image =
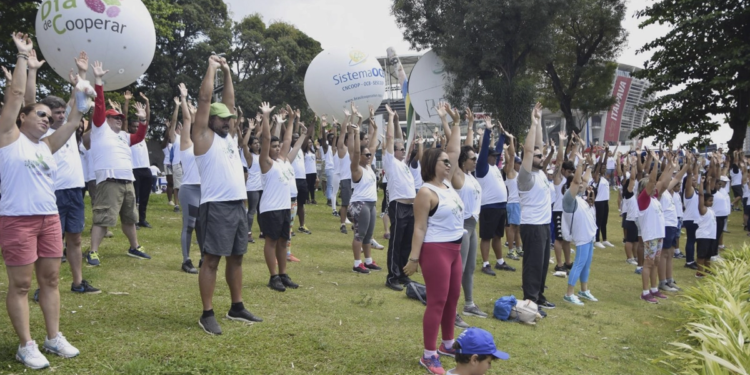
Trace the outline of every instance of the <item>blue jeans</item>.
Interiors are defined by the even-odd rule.
[[[583,245],[576,245],[575,259],[573,267],[570,272],[568,279],[568,284],[573,287],[580,280],[581,283],[587,283],[589,278],[590,268],[592,261],[594,248],[593,247],[593,241]]]

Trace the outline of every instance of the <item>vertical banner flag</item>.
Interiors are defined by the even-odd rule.
[[[617,75],[613,91],[613,95],[616,99],[616,103],[611,107],[607,114],[606,120],[604,140],[606,142],[618,142],[619,138],[622,116],[626,100],[632,80],[632,78]]]

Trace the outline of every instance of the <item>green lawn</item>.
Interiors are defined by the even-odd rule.
[[[262,241],[249,245],[244,267],[244,297],[246,307],[265,321],[251,326],[220,319],[224,335],[213,337],[205,334],[197,324],[201,307],[196,276],[181,272],[180,232],[182,215],[172,212],[165,195],[152,195],[148,219],[155,228],[139,230],[139,240],[154,260],[144,261],[126,256],[127,242],[117,227],[113,239],[105,239],[101,249],[101,268],[84,268],[84,277],[104,292],[98,295],[73,295],[69,290],[71,279],[67,263],[61,268],[61,330],[83,354],[71,360],[48,356],[55,373],[199,374],[237,373],[252,374],[425,374],[417,362],[423,348],[421,324],[424,306],[384,286],[385,271],[364,275],[352,273],[351,235],[342,235],[327,206],[308,206],[307,224],[313,235],[298,234],[293,241],[293,253],[303,261],[290,266],[289,273],[302,287],[281,293],[266,288],[268,273],[262,258]],[[496,361],[490,374],[647,374],[656,371],[649,362],[679,336],[679,326],[674,320],[681,312],[674,297],[655,306],[639,300],[641,277],[633,273],[634,267],[626,264],[614,198],[608,231],[615,248],[596,249],[589,286],[600,301],[579,308],[562,302],[567,280],[549,275],[547,297],[559,306],[535,327],[491,319],[466,318],[467,322],[492,332],[500,349],[510,353],[510,361]],[[513,294],[521,298],[521,261],[508,261],[519,270],[491,277],[476,271],[474,296],[479,307],[490,314],[497,297]],[[18,341],[5,312],[0,315],[0,373],[21,373],[27,370],[14,359]],[[746,237],[741,227],[741,213],[732,213],[726,241],[729,249],[743,244]],[[214,303],[217,316],[224,316],[230,305],[228,288],[222,278],[218,280]],[[45,334],[40,307],[31,301],[32,336],[41,344]],[[675,262],[676,280],[684,288],[697,282],[681,260]],[[4,265],[0,267],[0,292],[8,293]],[[374,259],[383,266],[386,262],[386,251],[374,251]],[[383,228],[379,220],[375,237],[382,243]],[[453,360],[443,360],[445,369],[453,367]],[[197,266],[198,250],[195,244],[192,253]],[[84,237],[84,251],[89,248],[89,236]]]

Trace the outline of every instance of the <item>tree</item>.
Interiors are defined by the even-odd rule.
[[[254,113],[262,101],[278,104],[289,104],[293,107],[302,109],[303,117],[311,120],[314,115],[307,103],[304,94],[304,76],[311,61],[322,49],[319,42],[287,23],[275,22],[266,27],[260,15],[255,14],[246,17],[233,27],[233,48],[228,59],[237,78],[236,87],[236,100],[239,106],[246,109],[248,114]]]
[[[696,144],[707,143],[709,134],[720,126],[710,116],[723,116],[733,131],[732,137],[728,144],[729,150],[737,150],[742,148],[750,117],[750,3],[742,0],[663,0],[638,12],[637,16],[644,19],[639,28],[654,24],[668,24],[672,29],[666,35],[644,45],[638,52],[654,51],[653,55],[645,64],[645,70],[635,73],[636,77],[649,80],[651,84],[645,94],[663,94],[645,105],[650,112],[649,124],[635,131],[632,136],[655,136],[658,141],[671,141],[678,133],[698,133],[691,143]]]
[[[558,13],[562,11],[567,2],[562,0],[530,0],[524,1],[502,0],[394,0],[392,11],[400,27],[404,29],[404,37],[417,50],[432,48],[444,61],[446,70],[454,76],[454,80],[446,88],[453,105],[478,104],[486,111],[493,112],[508,130],[516,134],[528,128],[528,116],[536,96],[536,77],[530,73],[530,61],[537,51],[548,49],[552,43],[551,26]]]
[[[608,108],[615,102],[611,92],[612,83],[617,65],[612,63],[626,42],[627,34],[621,24],[625,14],[625,5],[623,0],[572,0],[567,11],[559,13],[555,20],[552,47],[544,56],[542,69],[547,77],[544,81],[545,90],[553,94],[557,102],[557,106],[565,117],[568,132],[580,132],[580,128],[574,119],[573,111],[578,110],[587,116]]]

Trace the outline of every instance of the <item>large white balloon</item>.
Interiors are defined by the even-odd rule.
[[[120,89],[134,82],[146,71],[152,61],[156,44],[155,28],[150,14],[144,4],[139,0],[43,0],[37,14],[36,29],[37,40],[46,61],[61,76],[67,78],[69,70],[75,67],[74,59],[82,50],[88,54],[89,62],[101,61],[105,70],[110,70],[104,77],[104,89],[108,91]],[[92,69],[88,70],[88,79],[94,81]]]
[[[319,115],[328,115],[329,119],[333,116],[339,119],[344,117],[343,111],[350,108],[352,100],[363,115],[367,117],[368,106],[371,105],[376,108],[381,104],[385,91],[385,73],[376,59],[356,49],[330,49],[322,52],[313,59],[306,72],[304,84],[305,95],[308,103],[315,113]]]
[[[446,94],[444,88],[450,78],[445,71],[444,64],[434,51],[429,51],[420,58],[413,68],[409,77],[408,86],[409,93],[412,105],[423,123],[429,123],[440,124],[441,120],[435,107],[445,98]]]

